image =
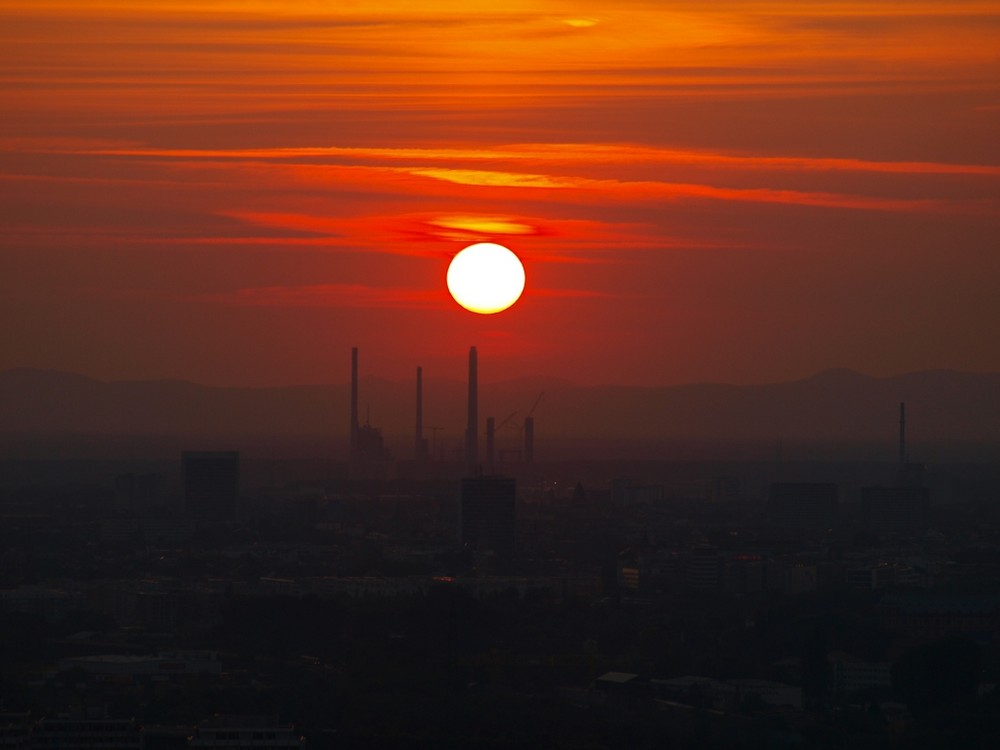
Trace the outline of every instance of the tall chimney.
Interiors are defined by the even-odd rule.
[[[358,347],[352,347],[351,374],[351,394],[350,457],[353,461],[357,456],[359,451],[358,395]]]
[[[902,467],[906,464],[905,439],[905,402],[900,402],[899,421],[899,462]]]
[[[424,443],[422,431],[423,427],[422,386],[422,367],[418,366],[416,369],[416,415],[414,456],[416,461],[421,462],[424,458]]]
[[[529,465],[533,463],[534,451],[534,418],[529,416],[524,419],[524,462]]]
[[[478,462],[478,395],[477,382],[478,378],[477,355],[476,346],[471,346],[469,353],[468,399],[468,421],[466,433],[466,464],[470,475],[475,473]]]
[[[489,474],[494,474],[494,457],[495,435],[495,421],[494,417],[488,417],[486,421],[486,463]]]

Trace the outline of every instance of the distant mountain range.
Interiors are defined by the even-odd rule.
[[[908,437],[916,441],[957,441],[1000,446],[1000,374],[928,371],[878,379],[847,370],[829,370],[802,381],[748,386],[705,384],[663,387],[577,386],[563,381],[526,378],[480,385],[480,428],[490,414],[505,425],[498,431],[497,446],[516,444],[522,419],[543,392],[534,412],[538,437],[629,442],[669,440],[776,442],[781,440],[880,441],[893,446],[897,436],[899,402],[907,402]],[[0,371],[0,434],[8,437],[58,435],[207,437],[212,436],[325,437],[336,443],[346,440],[349,422],[349,384],[258,388],[220,388],[168,380],[105,382],[70,373],[28,369]],[[414,430],[415,384],[367,377],[360,382],[361,420],[382,428],[389,442],[397,441],[399,456],[410,456]],[[424,378],[424,436],[456,444],[465,428],[466,386],[462,382]]]

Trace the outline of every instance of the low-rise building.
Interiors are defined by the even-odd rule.
[[[144,747],[144,737],[142,727],[133,719],[88,718],[75,716],[63,716],[56,718],[44,718],[37,723],[32,732],[31,739],[31,747],[35,750],[140,750]]]
[[[277,716],[246,716],[218,715],[201,723],[196,727],[194,735],[188,738],[188,747],[206,750],[233,750],[247,748],[275,750],[300,750],[305,747],[305,739],[297,734],[293,725],[280,723]]]
[[[116,654],[94,655],[64,658],[58,662],[59,669],[64,671],[79,669],[88,674],[114,676],[166,678],[182,676],[205,675],[220,675],[222,671],[222,663],[216,651],[171,651],[162,652],[158,655],[139,656]]]
[[[850,695],[859,691],[889,689],[892,685],[891,674],[891,662],[870,662],[845,652],[833,652],[827,655],[827,659],[831,666],[832,687],[835,693],[842,695]]]

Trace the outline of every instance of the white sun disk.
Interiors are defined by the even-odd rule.
[[[525,274],[523,266],[517,256],[506,247],[493,243],[479,243],[466,247],[453,258],[447,271],[447,284],[449,291],[458,304],[470,311],[482,314],[490,314],[502,311],[514,304],[522,294],[525,284]]]

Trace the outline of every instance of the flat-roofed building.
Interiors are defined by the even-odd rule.
[[[865,690],[877,690],[890,689],[892,684],[890,662],[870,662],[845,652],[833,652],[827,655],[827,659],[831,666],[833,689],[837,694],[848,695]]]
[[[245,748],[258,748],[270,750],[300,750],[306,746],[305,739],[297,734],[294,725],[280,723],[277,716],[217,715],[197,725],[194,735],[188,738],[188,747],[206,750],[233,750]]]
[[[87,718],[75,717],[61,717],[57,718],[44,718],[37,723],[32,732],[31,747],[35,750],[142,750],[144,743],[142,727],[133,719]]]
[[[862,489],[862,508],[863,520],[867,528],[876,533],[916,534],[927,530],[929,507],[929,489],[918,486],[901,486],[897,487],[866,487]]]
[[[509,559],[514,555],[516,527],[516,482],[513,478],[497,476],[481,476],[461,479],[461,500],[460,531],[462,544],[471,548],[477,553],[492,553],[499,558]]]
[[[699,545],[691,550],[686,559],[685,572],[685,586],[692,589],[707,590],[720,590],[723,583],[723,560],[717,548],[710,545]]]
[[[184,512],[186,516],[215,521],[234,521],[238,515],[240,453],[236,451],[184,451],[182,455],[184,491]]]

